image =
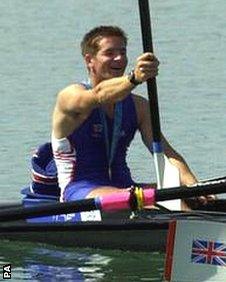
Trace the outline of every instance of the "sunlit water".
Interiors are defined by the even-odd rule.
[[[36,245],[20,243],[15,243],[4,241],[0,245],[1,249],[0,264],[4,265],[11,262],[12,268],[12,280],[15,281],[98,281],[162,281],[162,277],[164,258],[162,254],[154,253],[142,253],[115,251],[105,251],[86,249],[56,248],[44,245]]]

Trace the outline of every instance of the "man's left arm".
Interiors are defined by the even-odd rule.
[[[197,179],[196,177],[189,167],[185,160],[169,143],[163,135],[162,136],[162,144],[164,153],[167,157],[172,165],[173,165],[178,168],[180,177],[180,184],[183,185],[189,185],[197,183]]]
[[[141,133],[142,140],[143,142],[150,152],[152,152],[152,143],[153,139],[152,134],[152,130],[150,118],[150,114],[148,101],[144,98],[139,96],[134,95],[134,99],[136,107],[138,125],[140,133]],[[183,158],[169,143],[163,135],[162,136],[162,141],[163,149],[165,154],[173,165],[178,168],[180,176],[180,181],[181,185],[188,185],[193,184],[197,182],[197,179],[190,169],[189,167]]]
[[[194,173],[193,173],[184,159],[170,144],[162,134],[162,144],[164,153],[173,165],[178,168],[180,177],[180,185],[191,185],[197,183],[197,179]],[[146,147],[152,152],[152,144],[153,138],[152,133],[150,116],[149,105],[147,100],[139,96],[134,95],[134,99],[136,108],[138,125],[141,134],[142,140]],[[212,195],[204,197],[197,197],[198,201],[204,204],[216,198]],[[190,201],[186,201],[190,207]]]

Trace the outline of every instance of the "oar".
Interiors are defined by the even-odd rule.
[[[157,87],[156,79],[155,78],[147,80],[147,90],[149,99],[150,113],[151,122],[153,138],[153,142],[152,147],[157,180],[157,189],[178,186],[180,185],[179,170],[169,162],[168,158],[164,154],[163,148],[162,148],[160,123],[158,102]],[[138,0],[142,35],[143,47],[144,52],[149,52],[153,53],[152,33],[151,26],[151,22],[149,8],[149,0]],[[180,201],[176,201],[164,204],[167,208],[180,209]]]
[[[94,210],[98,209],[104,211],[114,211],[126,209],[130,209],[134,201],[134,194],[132,198],[129,191],[121,192],[115,193],[91,199],[87,199],[75,201],[64,203],[50,204],[46,204],[33,207],[4,209],[0,213],[0,222],[12,221],[29,218],[62,214],[71,213]],[[191,187],[184,186],[173,188],[163,189],[159,190],[150,188],[143,190],[141,199],[142,199],[144,205],[152,205],[159,201],[164,201],[176,199],[181,199],[193,197],[202,195],[226,193],[226,179],[221,179],[223,180],[209,182],[204,184],[200,183]]]

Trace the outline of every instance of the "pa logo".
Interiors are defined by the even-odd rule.
[[[3,279],[11,279],[11,264],[5,264],[7,265],[3,265]]]

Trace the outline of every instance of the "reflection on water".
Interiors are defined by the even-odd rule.
[[[99,281],[162,281],[163,264],[164,256],[157,253],[144,253],[113,251],[108,251],[85,249],[74,249],[70,248],[64,249],[47,246],[28,243],[14,242],[2,241],[0,244],[0,264],[4,265],[8,263],[12,264],[12,281]],[[135,271],[139,268],[139,272]]]
[[[101,267],[105,266],[109,264],[112,258],[103,255],[97,254],[90,254],[87,252],[79,252],[67,251],[53,250],[41,247],[39,248],[34,248],[31,253],[35,256],[34,260],[32,257],[26,259],[26,271],[32,280],[39,279],[54,279],[54,281],[61,281],[63,278],[66,281],[87,281],[87,279],[90,281],[95,281],[104,277]],[[40,258],[37,262],[37,255]]]

